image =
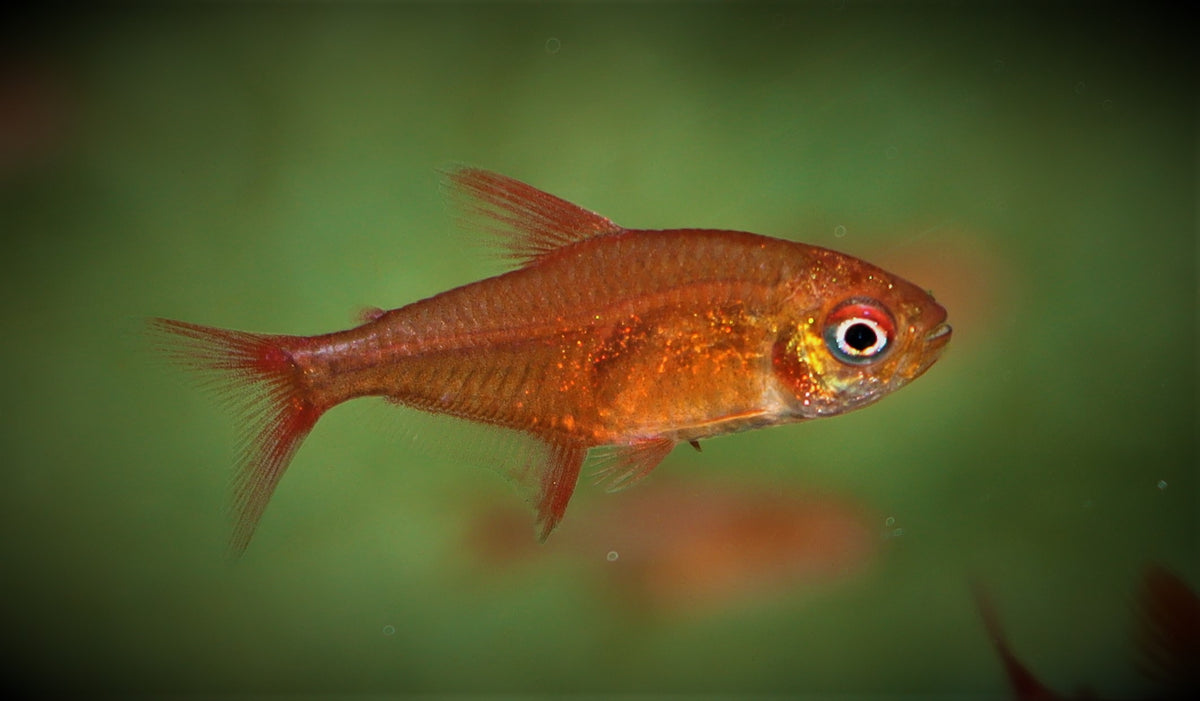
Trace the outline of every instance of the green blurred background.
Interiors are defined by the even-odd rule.
[[[1006,695],[1006,682],[968,592],[968,576],[987,583],[1017,652],[1050,687],[1120,695],[1148,689],[1132,664],[1133,595],[1143,565],[1159,561],[1197,584],[1196,84],[1193,23],[1163,6],[882,4],[833,1],[781,4],[198,5],[10,15],[0,53],[0,297],[5,325],[0,547],[6,683],[34,692],[188,693],[701,692],[735,695]],[[518,500],[496,474],[412,445],[403,411],[365,399],[331,411],[301,449],[247,554],[235,565],[224,560],[227,488],[237,433],[220,405],[147,353],[141,320],[154,314],[232,328],[306,334],[346,327],[361,306],[395,307],[503,269],[452,230],[435,169],[459,161],[514,175],[634,227],[732,227],[833,247],[866,258],[934,290],[956,328],[948,354],[921,381],[876,406],[841,418],[712,440],[701,453],[677,450],[650,480],[722,478],[844,495],[878,512],[881,555],[867,574],[815,595],[780,596],[690,618],[633,615],[618,598],[597,594],[596,571],[548,546],[504,573],[475,566],[461,536],[483,504]],[[622,498],[582,484],[559,534],[588,530],[588,508]]]

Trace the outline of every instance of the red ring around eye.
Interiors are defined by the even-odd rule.
[[[830,351],[837,359],[850,364],[864,364],[875,361],[886,351],[895,335],[895,326],[891,316],[884,307],[873,300],[852,299],[838,306],[826,318],[824,334],[826,344]]]

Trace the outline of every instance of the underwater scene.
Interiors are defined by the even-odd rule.
[[[1200,689],[1200,485],[1197,472],[1197,88],[1193,22],[1167,4],[860,2],[788,3],[428,3],[120,4],[86,10],[14,10],[0,29],[0,304],[7,329],[0,499],[5,685],[28,697],[347,698],[1177,698]],[[464,285],[456,295],[388,313]]]

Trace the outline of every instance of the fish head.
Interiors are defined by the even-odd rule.
[[[813,418],[840,414],[872,403],[923,375],[942,354],[952,334],[945,309],[926,291],[905,280],[855,258],[818,248],[812,266],[794,284],[785,303],[773,354],[774,371],[790,409],[797,418]]]

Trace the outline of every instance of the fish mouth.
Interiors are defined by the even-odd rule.
[[[943,322],[934,327],[923,336],[924,345],[920,352],[916,367],[909,378],[910,381],[921,375],[933,365],[941,356],[947,343],[952,335],[952,329],[950,325]]]
[[[938,324],[925,335],[924,340],[927,345],[944,345],[950,338],[952,334],[952,327],[948,324],[943,322]]]
[[[952,334],[952,328],[946,321],[948,316],[947,311],[938,304],[934,303],[925,309],[920,321],[927,330],[923,338],[927,351],[938,351],[948,342]]]
[[[926,368],[939,358],[942,354],[946,345],[952,336],[952,329],[950,325],[944,322],[938,324],[929,331],[924,337],[924,349],[923,354],[926,359],[924,363]]]

